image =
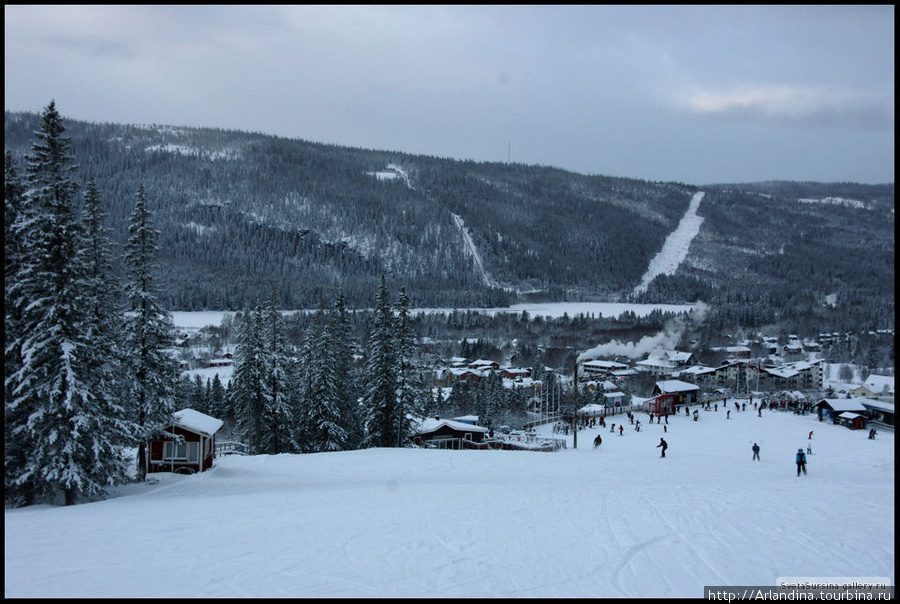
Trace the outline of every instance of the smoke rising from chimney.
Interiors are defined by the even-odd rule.
[[[674,350],[685,331],[690,327],[697,327],[704,321],[710,307],[702,301],[697,301],[690,312],[685,315],[679,315],[667,322],[663,330],[654,335],[641,338],[638,342],[622,342],[614,340],[581,353],[577,359],[578,363],[605,357],[622,356],[638,361],[648,354],[652,355],[655,351]]]

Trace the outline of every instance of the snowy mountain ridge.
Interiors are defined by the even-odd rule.
[[[166,275],[162,301],[173,310],[238,310],[267,296],[273,282],[284,308],[311,308],[330,301],[342,290],[352,306],[369,306],[381,274],[409,292],[417,306],[494,307],[529,301],[585,300],[686,303],[702,300],[730,315],[752,306],[765,315],[799,314],[819,305],[838,311],[863,304],[867,315],[893,314],[893,186],[781,182],[698,186],[573,173],[549,167],[462,161],[384,151],[356,149],[242,132],[197,128],[103,124],[65,120],[81,182],[93,174],[107,212],[113,236],[121,246],[127,236],[127,219],[137,186],[144,184],[161,236],[160,268]],[[31,147],[37,115],[6,112],[5,146],[20,161]],[[829,294],[836,294],[837,306],[823,304]]]

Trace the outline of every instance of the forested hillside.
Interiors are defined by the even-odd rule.
[[[530,295],[549,299],[627,299],[670,232],[675,229],[698,186],[576,174],[549,167],[473,162],[342,147],[243,132],[206,129],[96,124],[66,120],[80,183],[95,180],[114,240],[123,246],[135,193],[141,184],[160,230],[161,299],[170,310],[241,309],[267,298],[273,287],[283,308],[311,308],[331,303],[342,290],[350,307],[370,306],[381,274],[393,290],[405,286],[416,306],[496,306]],[[800,183],[707,186],[698,213],[705,221],[676,275],[657,277],[641,301],[685,302],[701,299],[714,305],[715,320],[748,324],[837,312],[878,323],[893,320],[894,186]],[[19,160],[29,150],[38,121],[37,113],[5,113],[5,147]]]

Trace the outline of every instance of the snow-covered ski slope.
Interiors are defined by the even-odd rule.
[[[721,407],[692,422],[683,415],[670,418],[667,432],[639,412],[644,427],[638,434],[629,424],[622,437],[604,430],[601,448],[591,446],[597,429],[579,432],[578,445],[555,453],[373,449],[340,453],[219,458],[213,470],[193,477],[159,473],[159,484],[128,486],[106,501],[67,507],[39,506],[5,512],[5,597],[354,597],[568,597],[703,596],[704,585],[774,585],[779,577],[890,577],[894,577],[894,434],[887,431],[868,441],[865,434],[786,412],[732,412],[729,420]],[[793,454],[811,443],[807,476],[797,477]],[[662,435],[670,445],[664,460],[656,447]],[[752,461],[752,442],[761,443],[761,461]]]
[[[634,288],[633,293],[638,294],[645,291],[652,280],[659,275],[672,275],[687,256],[690,244],[699,231],[704,219],[696,213],[705,194],[704,192],[697,192],[693,196],[688,209],[676,228],[667,238],[661,250],[651,261],[639,284]]]
[[[508,291],[513,291],[511,288],[503,286],[499,282],[492,278],[485,268],[480,254],[463,220],[459,215],[451,213],[454,223],[459,230],[463,238],[466,254],[472,257],[476,268],[481,276],[483,283],[489,287],[504,289]]]

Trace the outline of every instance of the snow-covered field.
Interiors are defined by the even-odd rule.
[[[701,597],[707,585],[775,585],[778,577],[888,577],[894,579],[894,434],[885,430],[876,438],[791,413],[732,411],[730,420],[721,406],[694,423],[683,415],[670,418],[667,432],[640,413],[641,433],[628,426],[623,436],[604,430],[601,448],[591,446],[597,429],[578,432],[578,445],[555,453],[373,449],[339,453],[219,458],[213,470],[194,476],[157,474],[158,483],[124,486],[105,501],[68,507],[39,506],[5,511],[5,597],[10,597],[369,596],[469,597],[662,596]],[[793,454],[811,444],[807,476],[797,477]],[[753,441],[761,444],[761,461],[751,461]],[[670,445],[665,460],[657,446],[662,435]]]
[[[470,310],[488,314],[504,313],[521,314],[524,310],[532,317],[559,318],[567,314],[570,318],[581,314],[608,317],[617,317],[627,311],[633,311],[637,317],[644,317],[656,309],[666,312],[677,313],[686,313],[692,309],[694,305],[676,304],[656,304],[577,302],[563,302],[559,303],[523,303],[501,308],[474,308]],[[183,329],[199,329],[206,326],[219,326],[224,315],[235,315],[235,311],[175,311],[170,313],[175,327]],[[414,308],[413,313],[451,313],[455,309],[449,308]],[[311,311],[283,311],[284,314]]]

